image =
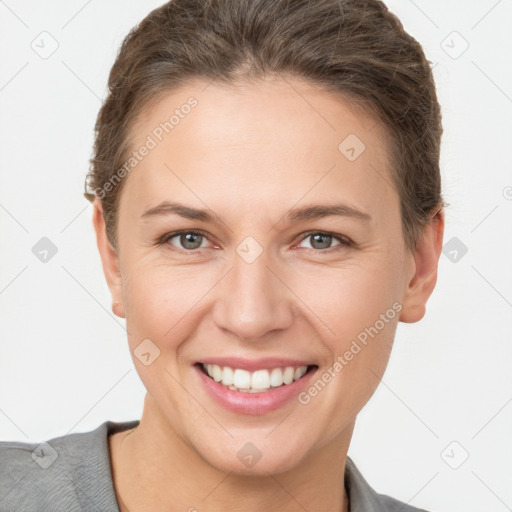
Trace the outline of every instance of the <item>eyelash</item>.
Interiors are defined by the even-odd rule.
[[[329,236],[339,242],[340,244],[326,249],[313,249],[305,248],[308,250],[320,253],[329,253],[335,250],[340,246],[347,247],[356,247],[355,243],[347,237],[330,232],[322,231],[309,231],[302,234],[301,242],[313,235],[318,235]],[[165,234],[157,241],[157,245],[161,246],[166,245],[169,240],[183,234],[194,234],[208,238],[207,234],[201,230],[189,229]],[[171,250],[175,250],[181,252],[193,254],[201,250],[201,248],[193,249],[181,249],[174,246]]]

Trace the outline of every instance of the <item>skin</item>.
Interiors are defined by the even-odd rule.
[[[347,453],[357,415],[374,392],[387,365],[398,321],[417,322],[424,316],[426,303],[435,286],[444,230],[443,210],[427,227],[414,253],[406,249],[402,234],[398,194],[391,186],[387,134],[379,122],[350,102],[295,78],[280,77],[231,86],[199,81],[172,92],[145,111],[133,128],[133,148],[143,144],[148,134],[192,95],[199,103],[128,175],[120,200],[117,251],[107,240],[100,200],[94,202],[93,221],[105,276],[113,298],[113,312],[125,319],[134,365],[147,391],[139,427],[109,437],[114,483],[121,510],[212,511],[349,511],[347,495],[342,484]],[[317,364],[320,377],[366,327],[372,326],[397,300],[403,309],[389,321],[320,393],[305,405],[294,399],[272,413],[252,416],[231,412],[214,402],[201,386],[192,365],[206,356],[295,357]],[[370,222],[339,216],[287,222],[285,215],[293,208],[342,202],[371,215]],[[223,220],[213,224],[172,215],[141,219],[143,212],[167,199],[212,212]],[[187,249],[179,235],[158,246],[157,240],[165,234],[188,229],[203,229],[205,237],[196,239],[200,249]],[[355,134],[367,147],[355,161],[349,161],[337,147],[350,134]],[[248,235],[254,238],[264,251],[253,263],[247,263],[235,250]],[[147,337],[160,349],[160,355],[146,367],[133,352]],[[244,467],[236,453],[249,441],[263,454],[253,468]],[[327,232],[350,238],[356,246],[344,246],[335,238],[317,241],[305,232]]]

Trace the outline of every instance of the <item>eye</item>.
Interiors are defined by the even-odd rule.
[[[353,245],[351,241],[345,237],[326,232],[310,232],[305,235],[302,239],[304,241],[311,238],[311,249],[315,250],[319,250],[323,252],[327,252],[326,249],[334,249],[337,245],[349,246]],[[333,240],[339,242],[333,246],[331,245]]]
[[[204,243],[208,241],[206,234],[199,230],[184,230],[176,232],[165,234],[158,241],[158,245],[171,245],[186,252],[193,252],[199,249],[207,247]],[[333,233],[317,231],[313,231],[303,235],[301,239],[303,244],[306,239],[311,239],[311,247],[304,248],[322,252],[329,252],[331,249],[335,251],[337,246],[351,247],[355,245],[350,239],[341,235],[337,235]],[[333,241],[339,242],[333,245]],[[171,240],[177,240],[174,242]]]
[[[173,245],[176,245],[170,241],[176,239],[178,244],[182,245],[177,247],[186,251],[193,251],[198,249],[206,247],[202,245],[207,239],[205,235],[201,231],[195,230],[187,230],[185,231],[181,231],[164,235],[160,240],[158,244],[163,245],[169,243]]]

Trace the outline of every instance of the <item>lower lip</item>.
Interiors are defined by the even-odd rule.
[[[281,407],[292,399],[297,397],[302,390],[306,387],[318,368],[315,367],[308,371],[302,378],[287,385],[283,385],[269,391],[258,393],[250,393],[233,391],[209,377],[204,373],[197,364],[194,368],[198,374],[202,383],[215,401],[229,410],[238,413],[249,415],[259,415],[271,412]]]

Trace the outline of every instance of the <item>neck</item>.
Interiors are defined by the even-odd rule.
[[[157,411],[155,405],[147,396],[139,425],[134,429],[112,435],[109,439],[114,485],[121,512],[136,512],[140,510],[156,510],[198,512],[205,509],[211,512],[221,512],[227,510],[234,512],[248,512],[271,511],[288,512],[300,510],[321,510],[329,512],[349,512],[348,498],[344,485],[345,460],[353,428],[353,423],[334,440],[306,456],[291,470],[274,474],[268,472],[262,476],[249,476],[221,470],[211,465],[189,444],[174,431]]]

